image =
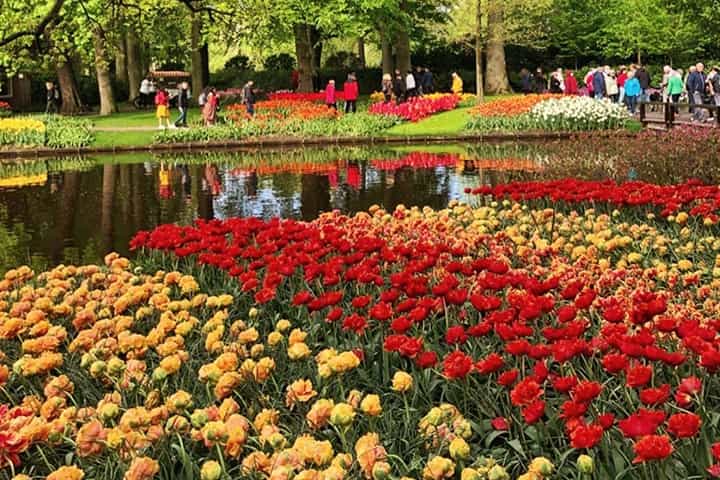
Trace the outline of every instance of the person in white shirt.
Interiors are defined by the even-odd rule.
[[[153,83],[149,77],[145,77],[141,82],[139,91],[141,98],[141,104],[146,106],[151,104],[151,99],[153,92]]]
[[[411,70],[409,70],[406,77],[406,91],[407,97],[413,97],[417,96],[417,87],[413,73]]]

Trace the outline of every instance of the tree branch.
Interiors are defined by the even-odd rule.
[[[16,32],[0,40],[0,46],[3,46],[26,36],[33,36],[38,44],[41,37],[48,25],[52,23],[59,14],[65,1],[66,0],[55,0],[55,1],[51,9],[40,22],[34,30],[27,30]]]

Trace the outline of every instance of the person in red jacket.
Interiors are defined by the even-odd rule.
[[[578,95],[579,93],[578,85],[577,80],[574,75],[573,71],[569,70],[568,69],[565,79],[564,78],[565,89],[564,91],[565,95]]]
[[[328,108],[331,108],[337,111],[335,80],[330,79],[328,83],[325,90],[325,102]]]
[[[356,112],[356,105],[359,94],[359,89],[357,81],[354,73],[350,73],[345,83],[343,88],[345,100],[345,113]]]

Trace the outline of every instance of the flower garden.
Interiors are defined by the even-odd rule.
[[[463,200],[443,210],[400,206],[392,212],[377,207],[350,217],[333,211],[311,221],[243,218],[203,221],[187,226],[169,224],[137,234],[131,245],[137,255],[133,262],[111,253],[100,266],[59,266],[43,273],[20,267],[7,272],[0,284],[0,338],[2,342],[1,475],[14,479],[297,479],[507,479],[704,478],[720,475],[720,437],[716,409],[720,352],[717,335],[720,241],[716,236],[720,190],[697,180],[671,186],[640,182],[583,181],[568,179],[510,183],[466,189]],[[381,169],[437,167],[459,161],[456,155],[409,154],[375,166]]]
[[[479,105],[472,110],[470,119],[466,128],[471,131],[502,131],[515,132],[532,130],[549,131],[573,131],[612,130],[625,128],[630,118],[626,108],[622,105],[603,100],[599,101],[589,97],[567,96],[546,94],[501,98]]]

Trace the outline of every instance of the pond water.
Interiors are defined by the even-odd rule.
[[[24,262],[38,268],[61,263],[98,262],[109,250],[128,254],[128,242],[136,232],[169,222],[189,223],[198,218],[209,219],[236,216],[315,218],[322,212],[337,209],[349,213],[366,210],[375,203],[391,210],[399,204],[443,208],[451,199],[463,199],[465,187],[527,179],[566,176],[568,172],[560,158],[579,157],[573,146],[564,146],[561,154],[546,145],[485,144],[394,148],[335,148],[161,156],[149,154],[122,156],[66,158],[0,165],[0,272]],[[631,177],[638,174],[626,166],[594,161],[577,162],[577,158],[571,158],[585,177]]]

